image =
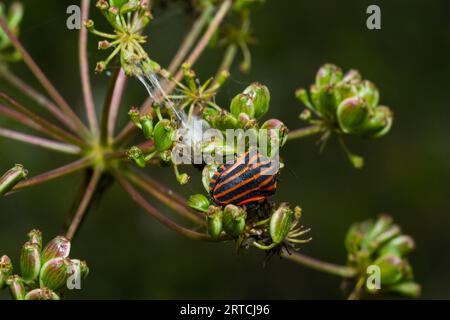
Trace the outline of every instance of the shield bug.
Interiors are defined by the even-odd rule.
[[[232,161],[221,165],[213,175],[210,181],[209,188],[210,197],[219,205],[226,206],[224,205],[232,204],[249,208],[256,206],[275,193],[277,186],[277,180],[278,166],[275,166],[272,160],[264,156],[255,149],[240,154]]]

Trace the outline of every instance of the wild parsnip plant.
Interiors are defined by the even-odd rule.
[[[350,293],[349,298],[356,299],[363,295],[393,292],[412,297],[419,296],[420,286],[414,282],[412,269],[405,256],[414,249],[413,239],[401,233],[400,228],[384,215],[377,220],[356,224],[350,228],[345,241],[348,258],[347,265],[337,265],[303,255],[297,251],[309,242],[308,231],[301,223],[302,208],[284,203],[277,204],[270,199],[278,187],[278,178],[284,166],[278,152],[290,149],[288,141],[316,134],[321,134],[322,147],[331,134],[336,134],[351,162],[357,168],[363,167],[362,157],[351,154],[342,138],[350,135],[372,139],[386,135],[393,123],[393,112],[387,107],[379,105],[379,93],[374,83],[364,80],[356,69],[344,73],[338,66],[327,64],[320,68],[310,90],[300,89],[295,94],[306,107],[299,117],[310,125],[290,132],[279,119],[265,119],[270,107],[270,90],[263,84],[253,83],[236,95],[227,106],[217,104],[215,97],[229,75],[229,70],[240,51],[243,58],[239,69],[247,73],[251,66],[250,44],[254,41],[251,32],[251,10],[265,1],[261,0],[204,0],[190,1],[197,18],[167,68],[160,65],[141,47],[146,41],[145,26],[153,20],[151,12],[152,2],[144,0],[98,0],[95,4],[109,24],[110,30],[98,30],[94,21],[88,19],[92,1],[81,0],[81,9],[84,26],[79,33],[79,65],[87,124],[83,122],[38,66],[18,38],[19,25],[22,15],[22,5],[16,4],[0,10],[0,76],[59,120],[56,124],[35,113],[5,92],[0,92],[0,114],[33,129],[46,137],[31,135],[0,127],[0,136],[39,146],[50,150],[74,155],[78,159],[66,165],[41,174],[28,174],[22,165],[17,165],[0,177],[0,195],[11,196],[14,191],[30,188],[75,172],[84,172],[89,178],[83,188],[83,194],[62,239],[72,241],[94,198],[100,194],[100,184],[117,182],[129,196],[153,218],[170,229],[192,239],[213,242],[234,241],[239,250],[252,248],[265,252],[268,256],[277,255],[314,269],[342,277]],[[190,177],[181,170],[183,163],[200,169],[205,192],[185,199],[147,174],[143,168],[158,165],[166,172],[170,166],[176,179],[181,185],[189,183]],[[205,82],[198,79],[193,68],[209,46],[225,47],[223,61]],[[141,104],[124,111],[119,108],[125,84],[131,78],[138,78],[148,91],[148,98]],[[113,71],[99,120],[96,113],[90,79],[92,73],[101,73],[109,68]],[[14,74],[13,60],[22,60],[45,90],[46,94],[38,92]],[[104,60],[97,62],[95,70],[89,70],[87,40],[88,34],[99,37],[98,49],[107,51]],[[15,294],[19,281],[12,274],[8,257],[1,260],[0,277],[3,286],[9,286],[14,298],[32,296]],[[144,194],[172,209],[191,223],[191,227],[179,224],[150,202]],[[128,112],[131,121],[121,129],[115,130],[119,112]],[[46,292],[40,298],[54,299],[60,295]],[[141,143],[130,145],[137,138]]]

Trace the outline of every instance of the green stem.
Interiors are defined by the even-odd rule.
[[[232,64],[235,58],[237,51],[237,45],[235,44],[230,44],[227,48],[224,54],[224,56],[220,66],[217,71],[214,80],[214,84],[215,84],[220,75],[224,70],[228,70],[229,71]]]
[[[299,129],[294,130],[289,132],[288,136],[288,140],[298,139],[301,138],[317,134],[322,132],[323,130],[323,128],[321,126],[317,125],[313,125],[311,126]]]
[[[35,145],[52,150],[70,154],[80,154],[81,150],[78,146],[76,146],[69,144],[61,143],[56,141],[50,140],[35,136],[7,129],[0,128],[0,136],[12,139],[30,144]]]
[[[363,276],[359,278],[355,286],[355,287],[347,299],[350,300],[359,300],[361,296],[363,287],[365,282],[365,276],[364,278]]]
[[[347,266],[343,266],[334,264],[327,262],[322,261],[308,256],[306,256],[296,252],[287,253],[286,251],[281,252],[281,256],[302,265],[313,269],[319,271],[335,275],[345,278],[353,278],[357,275],[357,271],[353,268]]]

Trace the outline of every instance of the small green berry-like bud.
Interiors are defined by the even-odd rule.
[[[381,284],[384,285],[391,285],[397,283],[402,279],[403,275],[404,267],[404,263],[402,259],[394,255],[388,254],[377,259],[374,263],[376,265],[380,268]]]
[[[347,84],[354,85],[358,84],[362,81],[362,77],[358,70],[354,69],[350,69],[347,73],[346,72],[342,80],[344,82]]]
[[[163,119],[158,122],[154,128],[153,135],[153,137],[155,144],[156,149],[161,152],[167,150],[171,147],[173,143],[174,131],[170,124],[170,121],[166,119]]]
[[[24,300],[26,291],[25,290],[23,279],[20,276],[16,275],[12,275],[14,276],[10,276],[7,280],[6,283],[9,287],[10,293],[14,300]]]
[[[270,234],[273,242],[279,244],[285,239],[292,227],[292,223],[294,222],[294,212],[288,207],[286,203],[283,203],[272,215],[270,221]]]
[[[26,300],[60,300],[60,297],[54,292],[48,288],[43,287],[45,288],[39,288],[32,290],[26,294],[25,299]]]
[[[393,114],[389,108],[384,106],[380,106],[374,109],[374,113],[370,115],[364,126],[363,130],[365,135],[372,138],[378,138],[383,136],[388,133],[393,123]]]
[[[28,233],[29,242],[38,246],[39,252],[42,248],[42,233],[40,230],[34,229]]]
[[[14,167],[7,171],[4,175],[0,177],[0,196],[4,195],[5,194],[9,191],[19,182],[24,179],[25,179],[28,174],[28,171],[20,164],[16,164]]]
[[[315,111],[316,108],[315,107],[311,102],[309,96],[307,92],[304,88],[300,88],[296,90],[295,94],[297,99],[301,102],[309,109],[313,111]]]
[[[243,233],[245,226],[246,214],[245,210],[234,205],[229,204],[224,208],[223,217],[223,226],[226,233],[233,237],[236,237]]]
[[[90,19],[85,21],[84,22],[84,26],[90,31],[92,31],[94,28],[94,21]]]
[[[397,255],[401,257],[407,254],[413,250],[414,250],[415,246],[414,240],[410,236],[404,235],[399,235],[391,240],[383,246],[380,250],[380,255],[385,255],[389,253]]]
[[[345,133],[358,133],[363,125],[367,119],[368,115],[368,109],[365,100],[362,98],[356,97],[348,98],[341,102],[337,109],[337,117],[341,130]]]
[[[186,173],[182,173],[178,175],[177,174],[177,178],[176,176],[178,182],[182,185],[187,184],[189,182],[190,178],[190,176]]]
[[[143,115],[140,119],[141,128],[142,128],[145,138],[150,139],[152,138],[153,134],[153,117],[149,114],[147,115]]]
[[[139,167],[143,168],[146,166],[146,162],[145,157],[142,151],[139,147],[135,146],[132,146],[127,152],[128,158],[136,163]]]
[[[106,68],[106,62],[104,61],[100,61],[96,63],[95,71],[96,73],[100,73],[104,71]]]
[[[210,206],[207,213],[206,219],[207,225],[207,229],[208,233],[213,239],[217,239],[220,235],[222,231],[223,223],[223,214],[220,208],[214,206]]]
[[[109,6],[108,2],[105,0],[98,0],[96,3],[96,7],[101,10],[107,10]]]
[[[357,87],[358,92],[358,96],[363,98],[366,102],[369,108],[374,108],[378,106],[379,98],[379,92],[376,86],[371,82],[367,80],[365,80]]]
[[[77,259],[71,259],[72,265],[75,269],[75,272],[81,275],[81,279],[85,279],[88,275],[89,273],[89,269],[87,265],[86,261],[81,261]]]
[[[58,290],[62,288],[66,285],[67,280],[70,276],[74,274],[76,268],[73,268],[73,264],[69,258],[60,258],[55,258],[48,261],[43,265],[39,275],[40,287],[47,287],[53,290]]]
[[[249,94],[241,93],[240,93],[233,98],[230,105],[230,110],[233,115],[237,118],[242,113],[246,114],[250,117],[254,117],[255,112],[254,101]]]
[[[3,255],[0,259],[0,290],[4,288],[6,284],[8,278],[12,275],[13,267],[12,263],[9,257],[5,255]]]
[[[23,245],[20,260],[20,268],[22,276],[24,281],[28,283],[34,281],[38,277],[41,265],[41,261],[40,252],[38,245],[28,242]]]
[[[112,6],[119,8],[120,8],[129,1],[127,0],[109,0],[109,4]]]
[[[319,89],[320,88],[327,86],[332,85],[342,80],[343,76],[342,70],[338,67],[332,64],[324,64],[318,71],[316,75],[316,85]]]
[[[131,121],[132,121],[134,125],[140,129],[141,129],[140,116],[139,109],[133,106],[134,107],[131,107],[128,113],[129,116]]]
[[[214,114],[209,117],[209,121],[210,121],[213,127],[220,130],[233,129],[237,128],[239,124],[237,119],[234,115],[230,113],[225,111],[221,111],[220,113]]]
[[[336,116],[336,110],[337,106],[336,101],[336,97],[334,92],[334,88],[331,86],[319,87],[312,85],[310,89],[311,97],[316,109],[321,116],[330,121],[334,121]]]
[[[259,83],[253,83],[245,89],[243,93],[250,96],[253,102],[254,108],[254,115],[253,115],[256,119],[260,118],[268,112],[270,103],[270,94],[269,90],[266,86]]]
[[[288,129],[284,124],[284,123],[277,119],[268,119],[261,127],[261,129],[266,129],[266,130],[278,133],[279,134],[275,137],[272,136],[268,137],[272,140],[273,139],[278,139],[278,142],[280,147],[284,145],[286,143],[288,135]]]
[[[59,258],[64,258],[68,257],[70,252],[71,244],[69,240],[63,236],[57,236],[49,242],[43,250],[41,254],[41,264],[43,265],[48,261],[51,259],[61,257]]]
[[[389,287],[389,291],[393,292],[412,298],[416,298],[420,296],[421,292],[421,286],[418,284],[414,282],[403,282]]]
[[[205,196],[202,194],[197,194],[189,197],[188,202],[188,206],[196,210],[204,212],[207,212],[209,207],[210,203],[206,196]]]

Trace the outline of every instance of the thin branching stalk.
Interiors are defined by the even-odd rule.
[[[70,240],[72,240],[78,229],[83,219],[85,214],[89,207],[89,203],[90,203],[96,190],[98,184],[101,177],[102,171],[100,168],[96,168],[93,173],[91,177],[84,193],[82,197],[78,208],[74,216],[66,233],[66,237]]]
[[[292,140],[301,138],[317,134],[323,132],[323,127],[322,127],[318,125],[312,125],[307,127],[293,130],[288,133],[288,140]]]
[[[81,149],[77,146],[69,144],[62,143],[55,141],[35,136],[19,132],[3,128],[0,127],[0,136],[30,144],[42,147],[47,149],[70,154],[81,154]]]
[[[93,157],[86,157],[58,168],[52,170],[29,179],[23,181],[19,183],[13,188],[12,192],[41,184],[49,181],[69,174],[91,166],[93,162]]]
[[[177,213],[187,219],[197,224],[201,225],[205,225],[205,219],[201,217],[196,213],[190,210],[186,205],[186,200],[176,193],[171,190],[167,188],[150,177],[141,172],[137,173],[129,171],[126,174],[127,178],[133,183],[139,187],[150,195],[154,197],[159,201],[163,203],[167,206],[172,209]]]
[[[75,133],[78,131],[76,127],[72,121],[51,101],[46,97],[37,91],[14,74],[5,68],[0,70],[0,75],[7,81],[38,104],[47,110],[65,125],[70,130]]]
[[[346,266],[338,265],[323,261],[307,256],[301,254],[296,252],[292,252],[288,253],[284,250],[281,255],[283,257],[299,264],[313,269],[319,271],[339,276],[345,278],[353,278],[357,275],[357,271],[353,268]]]
[[[0,113],[16,121],[37,131],[50,135],[47,129],[42,127],[26,116],[4,105],[0,104]]]
[[[123,70],[124,69],[120,69],[115,85],[111,100],[110,107],[110,111],[108,116],[107,129],[107,136],[108,142],[111,142],[113,138],[115,127],[118,117],[120,105],[125,87],[128,79]]]
[[[37,79],[46,90],[50,96],[61,109],[74,123],[80,133],[87,134],[88,130],[81,121],[77,115],[51,83],[40,68],[35,62],[8,26],[4,18],[0,17],[0,25],[3,30],[6,34],[14,47],[20,53],[23,60],[28,67]]]
[[[174,221],[167,217],[149,203],[147,201],[119,172],[113,171],[112,173],[121,186],[130,196],[135,202],[145,210],[154,218],[162,224],[174,231],[186,237],[197,240],[210,241],[223,241],[226,240],[222,238],[216,239],[212,239],[209,235],[202,233],[197,232],[186,228],[178,224]]]
[[[219,77],[220,73],[226,70],[229,71],[237,52],[237,45],[235,44],[230,44],[227,48],[224,54],[224,56],[214,79],[214,83],[216,82]]]
[[[91,84],[89,74],[89,66],[87,52],[87,47],[88,31],[84,27],[80,29],[79,38],[79,52],[80,74],[81,81],[84,101],[86,113],[90,129],[95,137],[98,133],[98,125],[94,102],[92,92]],[[81,20],[84,21],[88,20],[89,12],[90,0],[82,0],[81,5]]]
[[[112,103],[112,101],[117,81],[121,69],[116,69],[111,76],[109,83],[107,92],[104,101],[103,109],[101,118],[100,129],[100,141],[103,145],[107,142],[108,128],[108,121]]]
[[[42,130],[46,132],[53,137],[62,141],[77,145],[81,147],[87,147],[88,145],[82,140],[66,131],[44,119],[32,112],[27,108],[20,104],[16,101],[4,93],[0,91],[0,98],[8,102],[11,107],[16,111],[27,117],[39,126],[40,126]]]

